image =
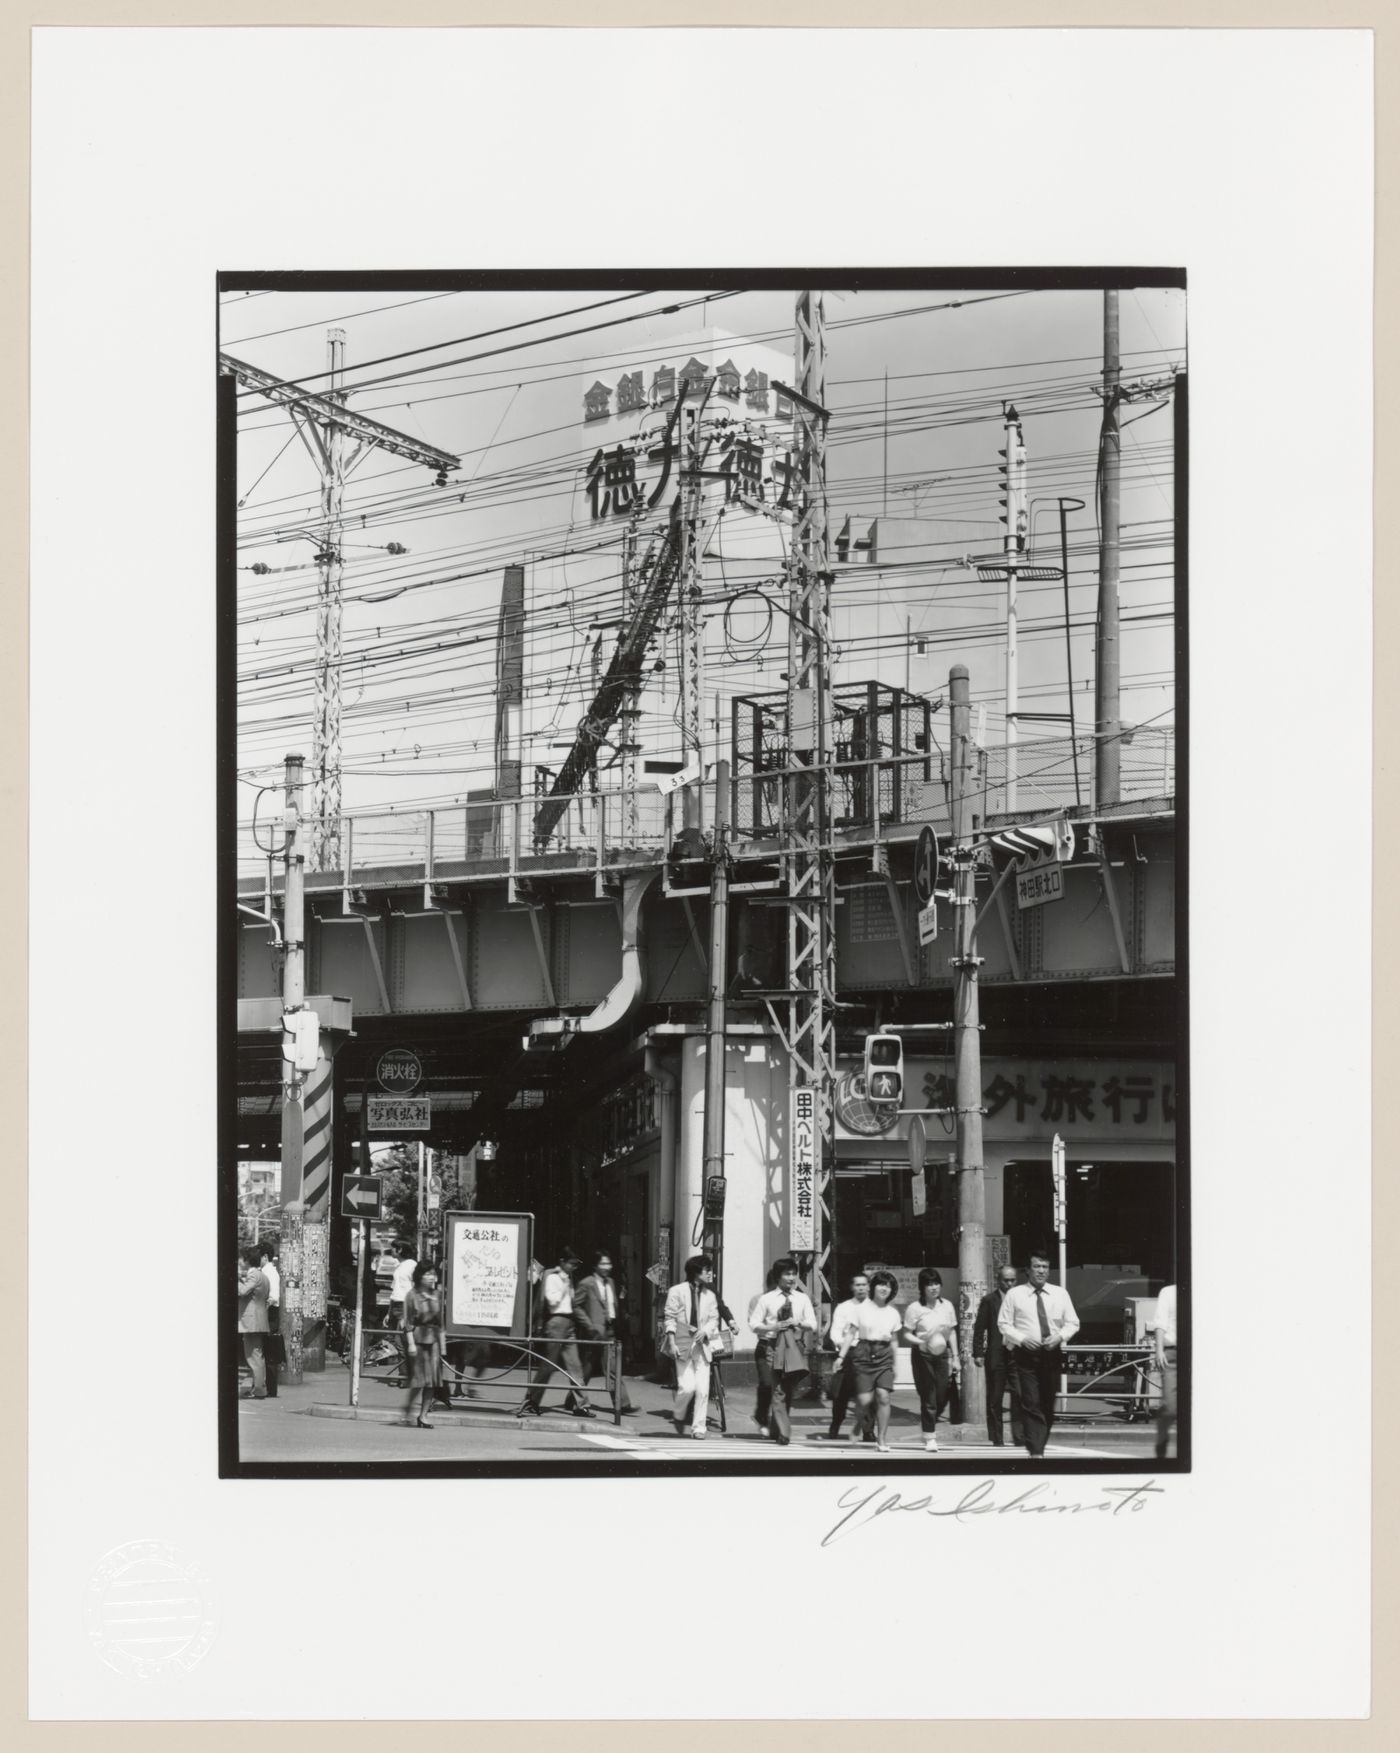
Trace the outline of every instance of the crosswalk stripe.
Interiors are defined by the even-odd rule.
[[[771,1460],[817,1459],[834,1454],[859,1454],[864,1458],[879,1457],[881,1452],[872,1445],[860,1443],[793,1443],[785,1447],[765,1438],[715,1435],[703,1448],[698,1448],[694,1439],[623,1437],[580,1431],[575,1433],[580,1440],[612,1450],[669,1459],[709,1456],[763,1456]],[[998,1452],[993,1444],[960,1444],[943,1448],[935,1455],[929,1454],[919,1445],[894,1443],[888,1454],[925,1460],[933,1466],[946,1459],[962,1456],[992,1456]],[[1045,1459],[1113,1458],[1108,1451],[1050,1444]],[[1022,1458],[1019,1450],[1002,1451],[1002,1458]]]

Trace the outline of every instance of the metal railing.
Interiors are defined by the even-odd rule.
[[[629,799],[618,787],[578,792],[545,836],[535,837],[539,796],[475,800],[448,807],[358,812],[341,817],[342,868],[332,874],[348,893],[364,881],[382,881],[401,869],[428,883],[465,877],[513,877],[546,871],[596,875],[653,865],[669,854],[678,830],[683,792],[640,786]],[[949,799],[946,753],[936,749],[900,755],[886,754],[828,764],[829,817],[834,837],[843,848],[874,845],[901,824],[948,827]],[[1079,799],[1083,808],[1092,809],[1094,738],[1090,736],[1026,739],[1015,746],[1014,771],[1016,815],[1045,815],[1076,806],[1075,753],[1079,762]],[[776,857],[785,832],[786,782],[795,775],[811,775],[810,767],[782,767],[758,772],[746,770],[730,779],[731,852],[738,859]],[[1122,803],[1175,797],[1175,733],[1172,727],[1142,727],[1123,740],[1120,771]],[[971,811],[984,823],[1008,813],[1011,780],[1005,748],[980,750]],[[255,849],[246,832],[238,843],[240,876],[262,875],[265,903],[281,886],[280,865]],[[712,784],[700,781],[704,822],[712,816]]]
[[[1076,1355],[1094,1360],[1122,1353],[1120,1360],[1097,1372],[1090,1363],[1087,1381],[1057,1396],[1057,1410],[1085,1417],[1125,1417],[1129,1422],[1154,1417],[1160,1397],[1161,1384],[1154,1367],[1154,1347],[1133,1344],[1105,1345],[1066,1346],[1071,1365]],[[1110,1406],[1108,1413],[1095,1414],[1072,1402],[1091,1402]],[[1084,1374],[1071,1369],[1067,1374]]]
[[[519,1340],[487,1335],[443,1335],[443,1385],[467,1388],[467,1398],[489,1407],[518,1405],[532,1386],[537,1370],[548,1364],[550,1375],[539,1383],[541,1394],[562,1386],[564,1392],[592,1403],[595,1396],[604,1396],[615,1425],[621,1425],[623,1400],[621,1340],[573,1338],[567,1342],[581,1352],[602,1352],[602,1385],[596,1388],[570,1374],[559,1359],[542,1348],[554,1344],[538,1335]],[[403,1329],[363,1326],[361,1332],[362,1352],[357,1372],[353,1367],[353,1320],[345,1321],[348,1337],[344,1355],[351,1368],[350,1405],[358,1406],[360,1382],[367,1380],[407,1388],[412,1371],[404,1349]],[[450,1362],[451,1352],[466,1350],[465,1368]],[[486,1353],[486,1362],[472,1362],[472,1347],[478,1359]]]

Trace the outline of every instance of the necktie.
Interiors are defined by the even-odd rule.
[[[1044,1300],[1044,1287],[1039,1285],[1035,1289],[1037,1314],[1041,1339],[1047,1339],[1051,1336],[1051,1332]]]
[[[699,1330],[698,1296],[698,1291],[692,1283],[691,1292],[692,1316],[691,1324],[693,1329]]]

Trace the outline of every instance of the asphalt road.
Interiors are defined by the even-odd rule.
[[[800,1426],[786,1449],[756,1434],[714,1432],[702,1443],[675,1437],[664,1420],[656,1420],[656,1431],[620,1430],[601,1419],[574,1429],[521,1428],[513,1419],[499,1426],[437,1424],[431,1431],[363,1419],[313,1416],[307,1411],[273,1401],[239,1403],[240,1456],[247,1462],[393,1462],[530,1461],[574,1464],[632,1459],[656,1462],[798,1466],[835,1459],[885,1470],[903,1463],[923,1471],[951,1462],[985,1467],[1024,1458],[1017,1449],[996,1449],[984,1440],[944,1440],[940,1455],[926,1455],[917,1431],[892,1435],[891,1454],[882,1455],[871,1445],[849,1442],[829,1444],[810,1441]],[[1150,1458],[1153,1452],[1152,1431],[1134,1426],[1113,1434],[1067,1432],[1063,1440],[1052,1440],[1046,1459],[1079,1462],[1102,1458]]]

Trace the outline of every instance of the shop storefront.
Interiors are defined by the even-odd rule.
[[[1032,1246],[1049,1246],[1056,1259],[1050,1153],[1056,1133],[1066,1143],[1068,1288],[1084,1323],[1086,1339],[1118,1340],[1131,1298],[1150,1295],[1176,1275],[1176,1072],[1171,1062],[986,1058],[982,1068],[988,1270],[1003,1257],[1022,1267]],[[949,1295],[958,1285],[958,1207],[952,1116],[928,1116],[922,1199],[909,1161],[909,1116],[890,1118],[859,1097],[853,1060],[837,1089],[836,1275],[839,1283],[876,1260],[895,1268],[901,1278],[926,1264],[938,1267]],[[909,1106],[952,1107],[951,1069],[946,1060],[906,1059],[906,1101]]]

